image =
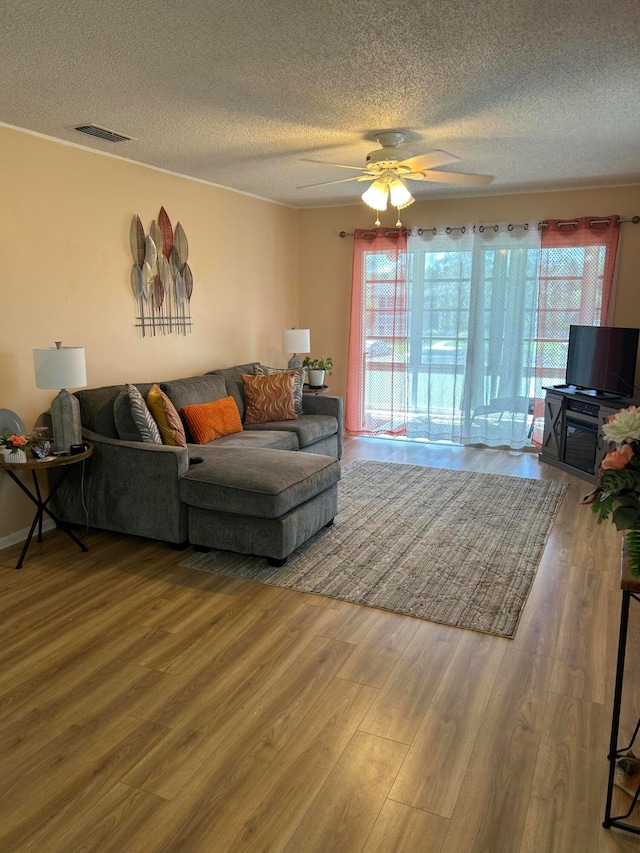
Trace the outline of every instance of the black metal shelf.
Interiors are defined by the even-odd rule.
[[[618,746],[626,648],[628,629],[630,603],[632,599],[640,603],[640,579],[631,573],[627,557],[625,544],[622,545],[621,578],[622,600],[619,638],[609,754],[609,774],[603,828],[615,827],[635,834],[640,835],[640,827],[625,822],[631,815],[640,796],[640,784],[636,790],[630,807],[624,814],[613,816],[611,814],[615,773],[617,760],[628,752],[633,747],[640,729],[640,720],[639,718],[629,744],[623,747]]]

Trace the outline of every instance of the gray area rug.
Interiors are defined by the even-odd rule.
[[[381,462],[357,461],[344,465],[339,494],[339,511],[333,526],[322,530],[293,554],[282,568],[269,567],[265,558],[215,551],[189,557],[179,565],[373,606],[441,623],[513,638],[566,484],[557,482]]]

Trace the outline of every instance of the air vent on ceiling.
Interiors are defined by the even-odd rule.
[[[110,142],[117,143],[131,140],[132,138],[101,127],[94,124],[82,124],[74,128],[75,130]]]

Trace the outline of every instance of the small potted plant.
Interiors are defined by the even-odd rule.
[[[26,449],[31,445],[28,436],[13,433],[5,431],[0,438],[0,447],[2,451],[4,462],[12,464],[17,463],[27,463],[27,458]]]
[[[308,375],[308,382],[310,387],[319,388],[323,387],[325,374],[332,375],[333,362],[331,357],[321,357],[318,359],[311,359],[306,356],[303,362],[303,367],[307,369]]]
[[[48,435],[48,427],[35,427],[31,434],[25,435],[4,431],[0,436],[0,448],[4,462],[12,464],[28,462],[29,457],[29,449],[36,458],[44,458],[49,455],[51,448],[51,441]]]

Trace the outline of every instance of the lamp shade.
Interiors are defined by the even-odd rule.
[[[56,389],[85,387],[87,383],[84,347],[63,347],[59,343],[54,347],[33,349],[36,383],[36,387],[43,389]]]
[[[310,329],[304,329],[290,328],[282,331],[282,351],[292,353],[310,353]]]

